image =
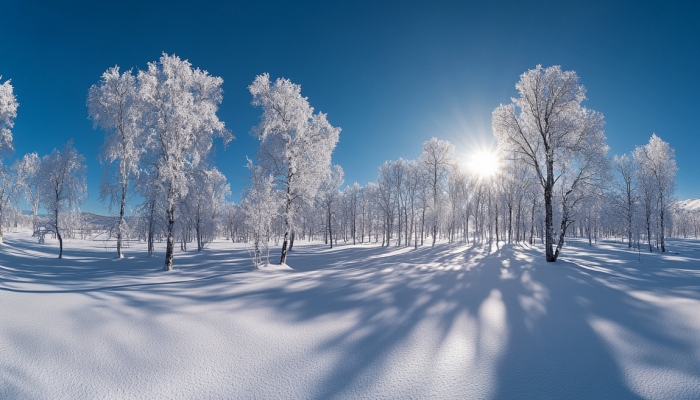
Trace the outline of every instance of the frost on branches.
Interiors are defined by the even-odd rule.
[[[72,140],[65,145],[61,151],[54,149],[52,153],[43,157],[39,174],[41,178],[41,187],[40,191],[42,198],[41,202],[46,210],[48,219],[45,227],[46,231],[55,234],[59,242],[59,259],[62,258],[63,242],[62,232],[64,220],[68,214],[76,210],[77,206],[83,202],[87,196],[85,158],[74,149]]]
[[[665,232],[667,220],[668,207],[672,202],[675,189],[675,176],[677,169],[675,158],[675,153],[668,143],[659,138],[656,134],[652,134],[648,144],[636,148],[632,154],[638,166],[637,177],[641,190],[642,203],[645,211],[645,228],[647,232],[647,237],[650,253],[653,247],[651,242],[653,221],[652,214],[658,216],[659,229],[657,235],[662,252],[666,252],[665,243]]]
[[[326,222],[327,238],[330,238],[330,248],[333,248],[333,240],[332,217],[336,203],[338,203],[341,195],[340,188],[344,182],[343,178],[344,172],[341,166],[337,165],[333,165],[331,169],[324,178],[321,183],[317,197],[317,200],[326,215]]]
[[[226,181],[226,177],[215,167],[211,169],[198,169],[191,174],[190,187],[181,204],[182,214],[184,218],[188,219],[195,232],[195,238],[197,242],[197,250],[201,251],[213,240],[220,229],[218,221],[223,214],[226,202],[225,197],[231,194],[230,186]]]
[[[446,183],[449,172],[456,163],[454,155],[455,148],[452,143],[433,137],[428,141],[423,144],[423,152],[420,157],[420,161],[425,169],[427,182],[432,194],[432,205],[431,209],[432,221],[432,234],[433,238],[432,245],[434,248],[436,240],[439,216],[441,212],[438,196],[441,190]]]
[[[513,98],[511,104],[498,106],[493,112],[492,127],[503,153],[533,168],[544,191],[546,260],[552,262],[556,260],[563,245],[567,229],[573,221],[572,212],[597,184],[606,165],[605,155],[608,149],[603,129],[604,121],[602,114],[587,109],[580,104],[585,98],[585,88],[578,84],[578,77],[574,71],[562,71],[558,65],[543,69],[539,64],[535,69],[525,72],[516,85],[520,97]],[[556,251],[554,249],[554,198],[560,201],[561,220]]]
[[[280,199],[274,188],[273,177],[267,173],[260,166],[254,166],[251,160],[248,160],[248,168],[251,173],[251,188],[246,191],[245,196],[240,207],[243,213],[246,226],[249,228],[252,235],[252,247],[251,255],[254,268],[258,268],[263,262],[263,257],[265,257],[264,263],[269,264],[269,242],[272,231],[272,221],[278,215],[281,204]]]
[[[3,240],[2,224],[9,207],[16,194],[16,179],[8,168],[2,164],[2,157],[7,153],[13,151],[13,141],[11,129],[14,127],[14,119],[17,115],[18,104],[14,95],[12,86],[9,80],[0,85],[0,244]]]
[[[260,124],[252,130],[261,142],[257,158],[262,168],[273,177],[275,182],[282,191],[284,198],[283,203],[284,235],[280,263],[285,264],[290,240],[295,224],[295,212],[302,202],[309,202],[314,198],[321,182],[328,172],[331,162],[331,155],[339,139],[340,128],[332,127],[323,113],[313,113],[314,109],[310,106],[307,98],[301,96],[301,87],[284,78],[279,78],[272,84],[268,73],[257,76],[249,88],[253,98],[252,104],[263,109]]]
[[[13,141],[11,129],[14,127],[14,120],[17,115],[17,109],[19,105],[13,92],[13,87],[8,79],[7,81],[0,85],[0,156],[9,151],[13,150]],[[0,80],[2,77],[0,74]]]
[[[17,194],[16,175],[12,173],[13,172],[0,161],[0,243],[3,243],[3,233],[4,235],[3,227],[11,213],[11,210],[14,209],[13,204],[16,204]]]
[[[39,227],[38,222],[38,211],[41,200],[41,180],[42,178],[40,174],[41,160],[37,153],[30,153],[24,155],[22,159],[16,162],[13,167],[17,172],[17,183],[24,196],[27,203],[32,208],[32,227],[33,235],[37,235]]]
[[[221,137],[226,145],[233,137],[216,114],[223,97],[221,87],[223,80],[219,77],[214,77],[199,69],[193,69],[189,62],[178,57],[163,54],[159,61],[148,64],[148,70],[138,72],[139,95],[143,104],[143,109],[148,135],[146,142],[152,158],[153,176],[152,185],[157,187],[157,192],[162,193],[165,199],[167,243],[164,270],[173,269],[174,239],[173,229],[176,217],[176,209],[180,201],[188,192],[189,175],[206,162],[212,146],[214,137]]]
[[[105,133],[104,143],[101,148],[100,159],[104,168],[103,179],[100,186],[100,200],[109,200],[110,212],[115,204],[119,206],[118,218],[114,227],[117,239],[117,257],[122,258],[122,241],[126,228],[125,213],[127,194],[130,184],[138,175],[140,158],[145,150],[142,119],[135,76],[129,70],[120,75],[119,67],[115,66],[104,72],[100,82],[90,88],[88,96],[89,115],[93,121],[94,128],[100,127]]]

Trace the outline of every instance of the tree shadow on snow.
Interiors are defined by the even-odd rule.
[[[619,398],[669,397],[663,386],[658,391],[634,380],[634,374],[661,369],[682,378],[700,380],[700,362],[695,345],[698,331],[672,321],[659,298],[700,299],[700,247],[693,241],[677,242],[680,255],[638,255],[617,245],[601,244],[592,251],[580,242],[568,245],[557,263],[545,263],[541,250],[517,245],[492,246],[445,244],[417,249],[360,245],[329,248],[319,244],[296,245],[288,260],[294,270],[239,274],[250,269],[246,250],[211,250],[206,257],[180,257],[186,278],[169,283],[148,282],[114,287],[96,284],[124,274],[131,278],[154,268],[137,257],[126,270],[116,267],[87,274],[87,283],[99,289],[83,291],[86,295],[99,297],[116,308],[115,304],[147,310],[152,317],[178,312],[179,304],[214,303],[231,312],[261,307],[273,309],[279,318],[290,323],[310,322],[323,317],[352,318],[351,324],[312,349],[320,356],[331,355],[336,361],[317,383],[314,398],[348,397],[358,389],[369,390],[391,376],[396,362],[415,362],[413,373],[456,375],[453,394],[476,393],[475,397],[514,398]],[[76,261],[64,272],[54,272],[55,262],[30,260],[18,253],[1,256],[0,265],[14,267],[2,271],[1,283],[12,279],[43,283],[65,289],[84,284]],[[94,251],[83,254],[71,250],[70,256],[96,264]],[[700,396],[700,388],[692,388],[671,397]],[[421,354],[412,354],[407,343],[421,342]],[[417,388],[418,397],[430,396],[429,389]],[[487,387],[481,391],[468,392],[473,384]],[[208,267],[207,274],[187,273]],[[149,297],[137,295],[147,289]]]

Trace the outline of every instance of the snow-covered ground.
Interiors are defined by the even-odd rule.
[[[679,209],[691,211],[696,210],[700,210],[700,199],[685,199],[687,200],[682,200],[677,202],[676,205]]]
[[[516,246],[487,247],[442,244],[417,250],[343,244],[331,250],[321,244],[297,242],[288,259],[289,269],[276,266],[252,272],[245,246],[218,241],[202,253],[176,251],[175,272],[162,272],[163,247],[153,259],[146,256],[144,244],[134,244],[125,251],[127,258],[115,261],[106,241],[67,241],[63,260],[56,259],[56,243],[36,244],[26,232],[8,233],[0,250],[0,399],[160,398],[189,399],[223,398],[304,399],[351,398],[535,398],[652,398],[683,399],[700,398],[700,241],[671,240],[672,254],[637,254],[618,244],[570,243],[558,263],[544,263],[541,249]]]

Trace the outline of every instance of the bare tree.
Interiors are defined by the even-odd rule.
[[[431,190],[432,198],[432,247],[436,243],[440,210],[439,194],[446,183],[449,172],[452,166],[456,163],[454,155],[455,148],[453,144],[447,141],[439,140],[434,137],[427,141],[423,145],[423,152],[419,159],[425,169],[427,178],[427,184]]]
[[[614,170],[620,179],[617,187],[615,187],[615,202],[617,206],[622,212],[626,227],[626,232],[628,240],[628,247],[632,248],[632,227],[634,210],[638,195],[636,185],[635,173],[637,166],[634,158],[626,155],[618,156],[616,155],[613,159]]]

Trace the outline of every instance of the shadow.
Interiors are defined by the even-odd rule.
[[[417,249],[366,245],[341,245],[330,249],[319,243],[297,243],[289,257],[290,270],[252,271],[246,248],[225,243],[204,252],[176,253],[179,269],[174,275],[155,271],[152,261],[136,254],[126,261],[100,259],[95,249],[70,250],[64,264],[31,257],[42,249],[9,239],[6,246],[17,249],[0,255],[0,288],[8,296],[21,291],[62,297],[61,291],[86,297],[107,321],[131,318],[136,309],[142,322],[160,335],[171,329],[162,321],[172,319],[217,326],[224,338],[231,328],[217,319],[220,314],[234,320],[251,318],[267,330],[288,329],[264,346],[247,337],[238,337],[237,342],[228,344],[236,354],[251,346],[283,349],[258,371],[252,367],[239,371],[238,382],[253,389],[225,393],[224,397],[246,397],[245,393],[273,397],[301,397],[319,399],[356,397],[421,398],[636,398],[659,397],[691,398],[700,396],[699,322],[683,320],[700,302],[700,242],[669,241],[678,254],[654,254],[643,257],[618,245],[603,243],[592,247],[575,241],[568,244],[557,263],[546,263],[540,249],[513,245],[492,246],[445,244]],[[292,338],[299,334],[316,338],[298,357],[282,362],[301,345]],[[76,325],[89,325],[80,314],[69,315]],[[242,360],[243,365],[257,365],[258,359]],[[314,362],[324,365],[322,373],[315,373]],[[120,344],[120,352],[129,353],[128,345]],[[21,347],[20,333],[11,341]],[[20,380],[24,371],[15,369],[13,373]],[[133,355],[128,363],[144,361]],[[281,378],[270,372],[287,374]]]

